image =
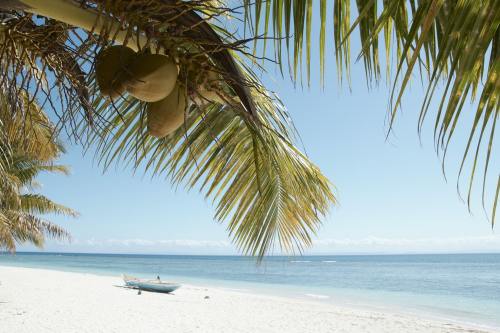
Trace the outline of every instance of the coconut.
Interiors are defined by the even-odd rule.
[[[121,45],[114,45],[103,50],[96,56],[96,77],[99,88],[103,95],[108,96],[112,99],[116,99],[125,92],[126,87],[125,84],[127,80],[126,73],[127,66],[137,54],[131,48]]]
[[[156,102],[162,100],[168,96],[173,90],[177,80],[178,72],[177,67],[173,61],[167,56],[159,54],[149,54],[145,53],[137,56],[133,63],[129,66],[129,71],[131,78],[126,85],[126,89],[129,94],[142,101],[149,102]]]
[[[164,137],[179,128],[184,122],[184,115],[186,107],[186,88],[180,87],[177,83],[170,94],[165,98],[157,102],[149,103],[147,107],[147,126],[149,134],[155,137],[160,138]]]

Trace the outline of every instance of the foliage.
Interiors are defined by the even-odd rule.
[[[308,245],[329,205],[336,202],[330,184],[317,168],[295,147],[293,126],[279,99],[263,87],[249,66],[256,67],[258,57],[245,45],[252,42],[256,50],[262,41],[264,53],[271,37],[274,41],[274,59],[282,69],[289,59],[292,76],[296,81],[301,72],[304,55],[308,83],[310,78],[313,21],[315,8],[312,0],[244,0],[241,7],[225,5],[222,1],[172,0],[85,0],[73,2],[96,17],[93,27],[87,31],[31,13],[37,11],[21,6],[25,0],[8,1],[10,16],[0,30],[1,87],[13,114],[27,103],[17,97],[28,92],[28,102],[39,101],[41,107],[59,119],[58,129],[66,131],[71,138],[96,151],[96,157],[106,170],[112,163],[120,163],[158,175],[168,176],[175,186],[183,182],[188,188],[198,188],[215,201],[217,221],[228,221],[228,230],[237,245],[246,253],[261,256],[271,251],[275,244],[288,251],[300,250]],[[483,177],[483,203],[488,172],[499,172],[490,166],[500,91],[498,45],[499,6],[495,0],[399,0],[391,1],[359,0],[355,2],[335,0],[333,4],[333,35],[339,77],[349,76],[351,36],[358,29],[367,78],[376,82],[381,79],[381,53],[385,54],[387,77],[394,73],[390,112],[391,126],[401,105],[402,96],[415,71],[427,82],[427,93],[422,105],[419,130],[427,117],[439,82],[445,82],[434,124],[436,147],[446,152],[460,120],[464,118],[463,108],[466,101],[476,101],[475,117],[462,161],[462,170],[471,155],[469,198],[482,151],[484,156]],[[123,43],[144,52],[163,53],[174,59],[179,69],[178,83],[186,89],[188,102],[185,125],[166,139],[154,139],[146,134],[144,105],[126,95],[111,103],[100,96],[93,76],[96,55],[101,49],[115,43]],[[329,1],[319,0],[320,18],[319,41],[320,69],[324,73]],[[244,39],[226,28],[226,21],[240,17],[250,29],[252,38]],[[491,218],[494,223],[500,184],[498,179]],[[378,50],[383,38],[384,51]],[[355,10],[359,16],[351,22]]]
[[[55,203],[43,195],[32,193],[32,189],[36,187],[36,177],[41,171],[67,173],[67,167],[53,164],[61,151],[62,146],[53,138],[53,128],[41,109],[34,105],[30,105],[26,110],[27,119],[23,121],[20,117],[21,113],[11,114],[5,103],[5,98],[0,98],[0,124],[1,130],[0,151],[4,153],[0,155],[0,248],[5,248],[10,251],[15,251],[16,245],[29,242],[41,248],[46,237],[65,239],[69,238],[69,234],[62,228],[38,216],[45,214],[59,214],[77,216],[76,212],[62,205]]]
[[[228,230],[235,242],[245,253],[261,256],[273,250],[276,245],[288,252],[300,251],[311,243],[311,238],[331,204],[336,202],[330,184],[315,165],[293,145],[294,137],[293,126],[279,99],[264,88],[246,65],[250,56],[245,45],[249,40],[242,40],[224,28],[224,21],[236,12],[218,1],[164,1],[138,0],[131,1],[78,1],[87,11],[96,14],[96,22],[90,32],[42,17],[35,16],[26,11],[9,12],[13,16],[5,24],[0,56],[4,65],[0,85],[15,106],[19,91],[29,91],[31,99],[38,100],[46,111],[58,117],[58,128],[66,131],[71,138],[96,151],[96,157],[106,169],[113,163],[123,163],[135,169],[143,168],[155,175],[168,175],[174,185],[182,184],[203,191],[214,200],[216,207],[215,219],[228,222]],[[136,48],[141,52],[162,53],[174,59],[179,69],[178,83],[188,91],[188,107],[184,126],[167,138],[155,139],[146,134],[144,105],[126,95],[113,103],[102,98],[95,84],[94,70],[96,54],[103,48],[116,42]],[[99,29],[97,21],[102,18],[109,23]]]
[[[89,148],[97,146],[97,157],[106,169],[115,162],[121,161],[135,168],[142,166],[153,175],[166,174],[174,184],[186,183],[188,188],[197,187],[216,202],[216,220],[229,220],[228,229],[238,247],[248,254],[262,256],[272,250],[276,238],[281,249],[288,251],[300,250],[311,243],[311,235],[315,233],[320,224],[320,217],[328,211],[328,201],[335,202],[329,182],[311,162],[290,143],[290,134],[282,125],[287,114],[281,112],[277,114],[273,104],[260,104],[268,107],[259,110],[259,128],[233,109],[217,104],[208,105],[202,110],[196,110],[193,105],[184,126],[171,136],[159,140],[147,135],[143,120],[143,110],[137,101],[122,101],[114,107],[128,109],[121,115],[109,106],[109,101],[100,100],[98,108],[108,125],[102,132],[93,133],[89,141]]]
[[[496,208],[500,189],[500,176],[497,169],[491,169],[490,161],[494,152],[493,147],[496,122],[499,116],[500,82],[499,72],[500,68],[500,7],[497,0],[395,0],[391,1],[361,0],[333,0],[333,18],[328,17],[329,1],[320,0],[317,7],[312,0],[293,1],[289,0],[244,0],[246,25],[251,27],[254,35],[275,38],[275,59],[282,65],[288,56],[292,77],[296,80],[304,62],[308,83],[310,79],[312,36],[314,15],[319,15],[319,39],[320,69],[323,77],[326,53],[327,23],[332,21],[337,69],[341,79],[344,72],[349,78],[350,54],[350,40],[357,28],[361,47],[361,54],[368,79],[378,81],[381,77],[382,55],[385,55],[386,72],[388,77],[395,72],[389,110],[391,128],[401,104],[402,96],[417,72],[427,84],[426,94],[422,104],[418,126],[419,133],[430,111],[433,99],[437,99],[439,105],[435,114],[434,129],[436,149],[444,150],[443,161],[458,124],[465,116],[464,104],[475,101],[475,114],[460,166],[461,176],[467,159],[471,160],[467,200],[469,204],[476,171],[480,166],[480,156],[484,155],[482,198],[484,204],[487,173],[492,171],[492,180],[496,190],[493,195],[492,224],[494,224]],[[440,82],[444,82],[444,89],[440,97],[435,95]],[[380,49],[382,38],[384,49]]]

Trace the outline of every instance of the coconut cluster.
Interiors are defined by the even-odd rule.
[[[160,138],[164,137],[179,128],[184,123],[184,114],[186,107],[186,90],[177,83],[178,70],[176,65],[170,57],[161,54],[137,53],[132,49],[122,45],[116,45],[103,49],[96,58],[96,77],[99,88],[102,94],[114,100],[126,93],[142,101],[147,103],[147,127],[150,135]]]

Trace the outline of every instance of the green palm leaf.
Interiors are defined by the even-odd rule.
[[[384,38],[386,72],[389,80],[394,72],[390,66],[396,64],[391,96],[390,121],[391,128],[401,105],[402,97],[417,72],[427,84],[427,92],[422,104],[418,128],[420,132],[434,100],[438,99],[439,105],[435,111],[434,132],[436,149],[443,150],[443,161],[458,124],[465,125],[464,104],[471,101],[475,110],[475,115],[461,163],[459,181],[466,165],[471,164],[469,171],[467,200],[469,204],[476,174],[482,160],[482,200],[484,205],[486,198],[486,186],[489,181],[496,188],[500,187],[498,169],[492,169],[490,163],[493,153],[495,125],[499,116],[500,84],[499,72],[500,68],[499,46],[500,7],[497,0],[427,0],[423,1],[409,0],[380,1],[372,0],[356,0],[355,5],[349,0],[334,0],[333,5],[333,16],[332,20],[336,60],[340,80],[344,71],[349,78],[350,54],[350,41],[355,30],[359,31],[359,38],[362,47],[360,57],[364,60],[367,79],[378,81],[380,77],[381,57],[379,50],[379,38],[382,33]],[[253,2],[245,1],[245,16],[247,26],[256,26],[255,36],[275,37],[276,60],[281,64],[286,58],[281,50],[284,46],[292,56],[290,68],[295,79],[303,64],[309,73],[311,65],[311,44],[308,38],[303,38],[304,33],[308,36],[312,28],[311,11],[319,11],[319,40],[320,72],[324,71],[326,28],[325,3],[321,2],[319,7],[314,7],[312,0],[287,1],[283,0],[257,0]],[[498,190],[492,195],[493,207],[491,216],[493,225],[498,199]],[[265,2],[273,11],[263,16],[260,10]],[[435,96],[439,83],[445,81],[444,91],[439,96]],[[359,14],[351,24],[351,13],[356,9]],[[263,25],[274,27],[263,31],[257,28]],[[283,43],[281,37],[290,37],[292,28],[294,35]],[[303,63],[302,53],[307,54]]]
[[[157,139],[147,136],[141,104],[136,101],[126,101],[110,106],[108,102],[101,100],[96,108],[109,125],[101,131],[90,136],[89,147],[97,147],[96,156],[105,169],[114,163],[121,162],[136,169],[142,166],[145,172],[150,172],[153,176],[167,174],[174,185],[183,183],[189,188],[196,188],[202,191],[216,203],[215,219],[228,222],[228,230],[236,245],[245,253],[261,257],[276,246],[285,251],[300,251],[311,243],[311,236],[319,227],[321,218],[328,210],[330,202],[335,202],[329,182],[321,173],[291,142],[289,129],[283,123],[288,116],[269,99],[257,99],[259,122],[258,126],[239,111],[213,103],[200,109],[192,105],[185,126],[167,138]]]
[[[79,215],[76,211],[63,205],[56,203],[44,196],[39,194],[23,194],[20,198],[21,200],[20,205],[21,205],[20,209],[25,212],[28,212],[34,214],[56,214],[69,216],[76,217]]]

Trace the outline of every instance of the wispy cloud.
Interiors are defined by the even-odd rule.
[[[399,238],[384,238],[372,236],[360,239],[325,239],[315,241],[313,251],[354,251],[369,252],[373,251],[396,252],[419,252],[417,251],[430,252],[436,251],[443,252],[468,251],[500,251],[500,235],[487,235],[489,236],[465,237],[435,238],[419,238],[415,239]]]
[[[320,253],[371,253],[452,252],[500,252],[500,235],[487,235],[489,236],[437,238],[386,238],[373,236],[355,239],[321,239],[314,241],[314,246],[306,252],[311,254]],[[237,254],[235,247],[228,240],[191,240],[187,239],[173,240],[127,239],[93,239],[81,240],[76,239],[70,244],[57,244],[58,250],[104,252],[150,253],[223,254]]]
[[[127,247],[132,246],[137,246],[150,247],[154,246],[169,247],[178,247],[201,248],[228,248],[230,245],[230,243],[226,241],[196,240],[158,240],[136,239],[108,239],[104,240],[90,239],[83,242],[86,244],[92,246],[109,246],[114,247],[119,246],[123,246]],[[76,241],[77,245],[82,243],[80,241]]]

